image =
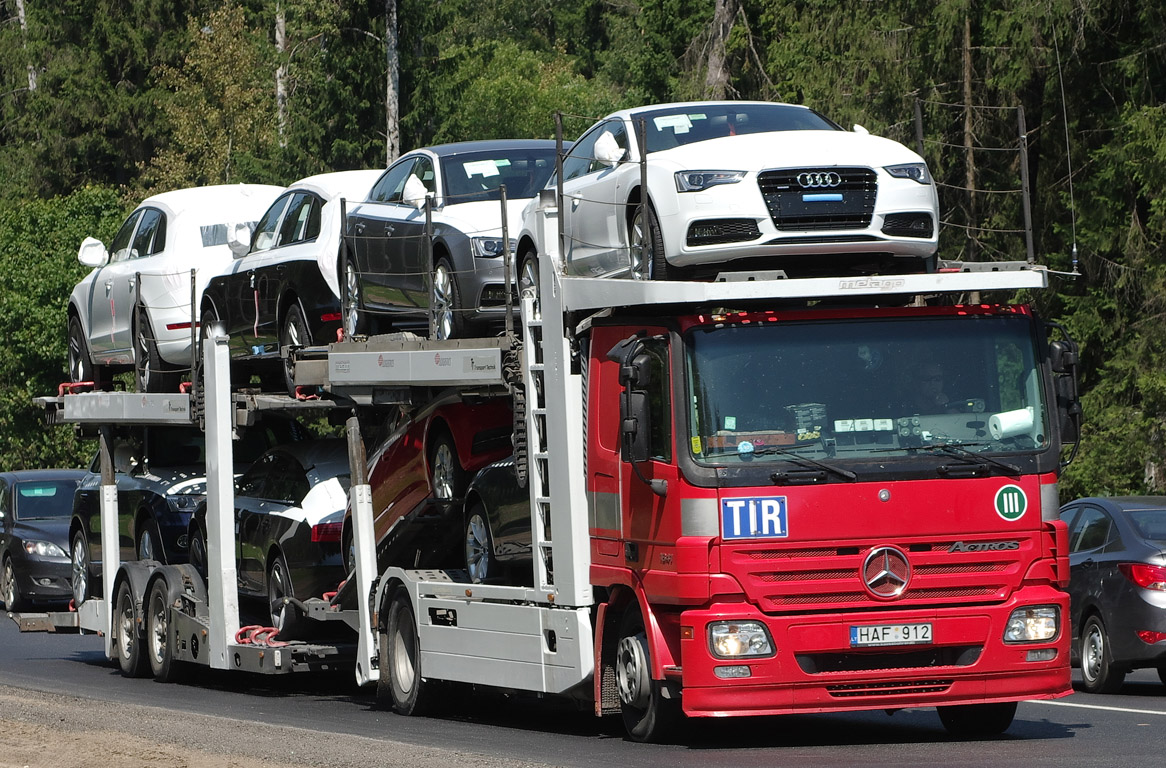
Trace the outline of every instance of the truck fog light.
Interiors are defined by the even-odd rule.
[[[1057,652],[1056,648],[1048,648],[1044,649],[1037,649],[1026,651],[1026,662],[1035,662],[1050,661],[1056,658]]]
[[[1004,643],[1023,643],[1049,641],[1058,636],[1059,626],[1059,609],[1055,606],[1039,606],[1019,608],[1013,611],[1008,620],[1004,634]]]
[[[741,621],[739,622],[716,622],[708,625],[709,647],[714,656],[721,658],[733,658],[751,656],[771,656],[774,652],[774,647],[764,626],[758,621]]]
[[[722,666],[714,668],[714,673],[716,677],[723,679],[746,678],[751,677],[751,670],[749,666],[745,665],[736,665],[734,666]]]

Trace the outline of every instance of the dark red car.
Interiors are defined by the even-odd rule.
[[[379,445],[369,459],[369,483],[371,488],[378,569],[393,565],[410,568],[460,568],[465,564],[462,552],[462,499],[470,480],[479,469],[511,454],[512,413],[510,400],[505,397],[468,401],[449,391],[420,408],[394,410],[386,420]],[[350,573],[355,565],[350,506],[344,520],[343,539],[346,566]]]

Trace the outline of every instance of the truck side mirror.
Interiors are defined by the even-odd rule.
[[[1078,348],[1076,342],[1068,339],[1050,341],[1049,345],[1050,359],[1050,365],[1054,373],[1061,374],[1072,373],[1078,363]]]
[[[621,430],[621,458],[625,461],[639,463],[649,460],[649,437],[651,433],[650,415],[647,392],[642,390],[625,389],[621,396],[620,404]]]

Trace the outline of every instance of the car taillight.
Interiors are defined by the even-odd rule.
[[[171,323],[166,325],[167,330],[171,331],[182,330],[189,330],[192,326],[192,322],[180,322],[178,323]],[[197,328],[197,324],[193,327]]]
[[[1147,630],[1139,630],[1136,633],[1140,640],[1145,643],[1151,645],[1165,641],[1166,641],[1166,632],[1162,632]]]
[[[312,526],[311,533],[311,541],[316,543],[325,542],[340,542],[342,533],[343,522],[333,522],[331,523],[323,523]]]
[[[341,313],[337,312],[332,313],[325,313],[321,315],[320,319],[322,323],[337,322],[341,319]]]
[[[1166,566],[1153,565],[1142,563],[1119,563],[1118,568],[1125,577],[1141,588],[1159,591],[1166,591]]]

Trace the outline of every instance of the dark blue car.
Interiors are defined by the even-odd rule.
[[[34,603],[65,603],[71,598],[69,546],[68,534],[74,494],[80,480],[86,474],[81,470],[64,470],[51,469],[0,472],[0,597],[9,611],[16,612],[26,610]]]

